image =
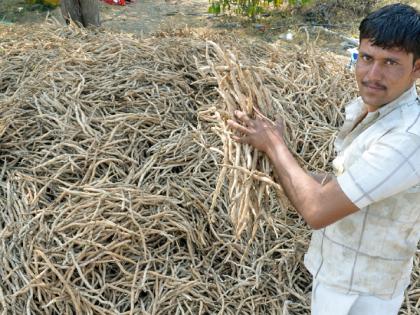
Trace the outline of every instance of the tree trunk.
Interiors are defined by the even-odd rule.
[[[100,26],[99,5],[98,0],[61,0],[61,11],[63,16],[68,24],[72,19],[77,25],[86,27],[91,26]]]
[[[81,4],[81,8],[83,24],[85,27],[90,26],[100,26],[99,2],[98,0],[97,0],[78,0]]]

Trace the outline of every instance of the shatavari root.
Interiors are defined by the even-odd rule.
[[[234,143],[225,122],[237,108],[253,116],[257,110],[273,122],[279,116],[285,120],[288,144],[302,166],[312,171],[328,171],[334,154],[332,140],[343,119],[343,105],[356,94],[352,74],[346,71],[340,58],[313,48],[289,49],[256,41],[239,40],[222,32],[194,32],[186,30],[157,34],[153,37],[139,40],[124,34],[112,34],[99,30],[81,30],[46,24],[29,32],[25,27],[0,25],[0,259],[0,314],[309,314],[311,279],[302,262],[311,232],[282,195],[267,158],[248,146]],[[419,314],[419,258],[417,254],[413,278],[401,314]]]

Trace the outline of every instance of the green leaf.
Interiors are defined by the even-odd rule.
[[[283,0],[209,0],[210,5],[209,9],[209,13],[218,14],[227,11],[231,11],[237,14],[248,16],[255,20],[256,15],[260,14],[271,8],[275,8],[280,6],[286,2]],[[309,0],[288,0],[287,3],[291,6],[304,5],[313,1]]]
[[[211,3],[213,4],[209,7],[208,12],[212,14],[220,14],[221,10],[221,8],[220,3]]]

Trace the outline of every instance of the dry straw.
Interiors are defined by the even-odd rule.
[[[275,45],[235,40],[224,34],[199,34],[186,31],[140,40],[126,36],[46,25],[28,32],[25,28],[0,26],[0,314],[308,314],[311,278],[301,263],[311,232],[284,200],[279,203],[269,164],[263,157],[245,147],[240,148],[231,142],[225,123],[233,108],[251,103],[242,99],[265,100],[267,107],[259,109],[271,119],[280,114],[286,120],[289,144],[302,165],[315,172],[327,169],[333,155],[332,140],[342,119],[341,108],[355,93],[352,79],[335,57],[321,52],[295,49],[286,51]],[[419,314],[419,260],[416,256],[416,267],[402,314]],[[205,42],[207,37],[217,44]]]

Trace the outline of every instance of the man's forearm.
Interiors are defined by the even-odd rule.
[[[284,143],[277,143],[267,154],[273,165],[277,176],[287,196],[296,209],[303,217],[308,224],[313,226],[314,219],[316,216],[316,211],[319,207],[320,200],[319,199],[323,181],[325,182],[325,176],[319,176],[319,174],[309,174],[299,166],[299,165]]]
[[[308,170],[307,174],[317,181],[319,184],[324,185],[334,177],[331,174],[327,173],[319,173],[309,172]]]

